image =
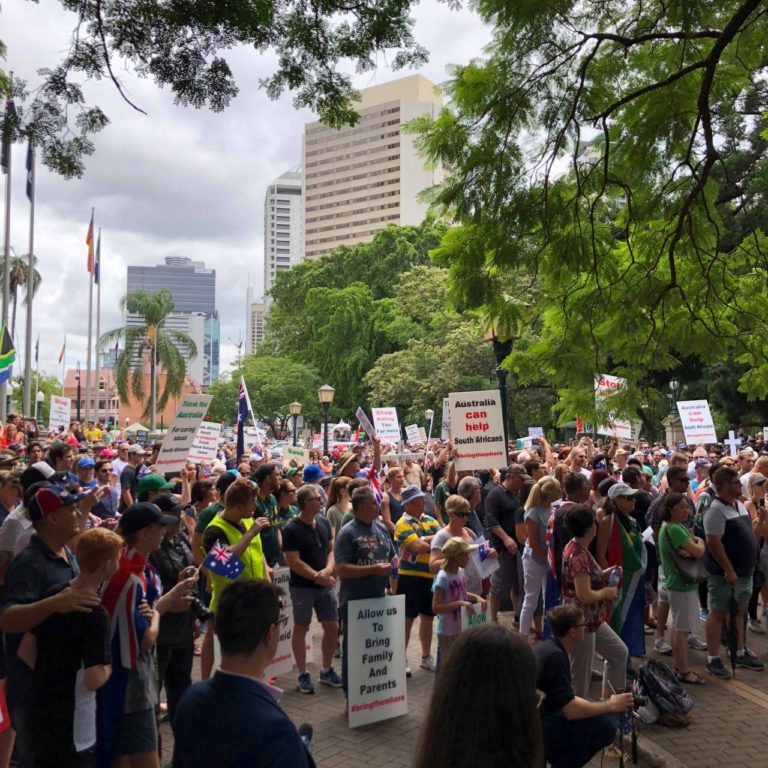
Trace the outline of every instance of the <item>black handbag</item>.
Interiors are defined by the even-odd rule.
[[[704,565],[703,558],[686,558],[681,556],[673,546],[668,534],[668,530],[665,525],[664,531],[670,548],[670,552],[681,579],[686,584],[697,584],[707,580],[709,574]]]

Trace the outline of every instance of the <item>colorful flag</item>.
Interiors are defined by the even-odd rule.
[[[37,364],[39,361],[39,342],[40,338],[38,333],[36,342],[35,347],[35,363]]]
[[[583,421],[581,418],[577,416],[576,421],[576,433],[579,434],[584,432],[584,426]]]
[[[99,283],[100,275],[100,254],[101,232],[101,228],[99,231],[96,250],[94,269],[94,281],[97,285]]]
[[[239,463],[244,453],[244,430],[248,412],[248,399],[246,386],[243,375],[241,376],[238,397],[237,443],[237,461]]]
[[[227,548],[217,541],[212,548],[202,563],[202,566],[214,574],[225,578],[232,581],[236,580],[245,569],[245,564],[229,551]]]
[[[10,379],[12,370],[12,366],[15,361],[16,353],[10,334],[4,324],[0,333],[0,383],[4,383]]]
[[[27,173],[26,186],[26,194],[29,201],[31,202],[33,193],[32,180],[32,173],[34,161],[34,152],[31,138],[28,142],[28,146],[26,160],[26,169]]]
[[[7,174],[10,161],[10,156],[13,132],[13,127],[18,120],[18,116],[16,110],[14,100],[10,98],[6,100],[3,127],[2,145],[0,152],[0,165],[3,174]]]
[[[66,335],[65,335],[63,344],[60,353],[58,360],[59,363],[62,363],[64,359],[66,350]]]
[[[88,248],[87,272],[94,273],[94,239],[93,235],[94,219],[94,214],[92,210],[92,214],[85,242]]]
[[[381,504],[383,498],[376,468],[372,464],[368,470],[368,476],[369,486],[374,495],[377,504]]]

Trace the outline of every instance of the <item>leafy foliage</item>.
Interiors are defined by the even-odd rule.
[[[50,376],[41,371],[39,378],[33,374],[33,387],[36,383],[38,391],[43,392],[44,398],[37,410],[39,423],[47,426],[49,419],[51,395],[61,395],[62,389],[61,381],[55,376]],[[11,401],[13,411],[19,414],[23,412],[23,376],[13,376],[15,386],[11,392]],[[36,393],[32,390],[32,405],[33,413],[23,415],[33,416],[36,403],[35,397]]]
[[[758,140],[766,104],[766,11],[760,0],[728,0],[692,5],[681,0],[612,4],[596,0],[535,4],[482,0],[477,10],[496,30],[486,59],[456,68],[446,90],[452,101],[437,118],[422,117],[413,124],[426,156],[451,170],[445,183],[430,194],[438,208],[451,213],[462,225],[449,233],[435,255],[451,271],[453,299],[483,312],[499,331],[516,339],[525,328],[536,329],[531,343],[517,346],[506,363],[524,385],[545,376],[557,386],[563,419],[578,414],[597,421],[592,387],[595,371],[625,376],[631,385],[611,403],[617,411],[634,415],[641,405],[658,404],[664,393],[646,381],[654,371],[669,379],[687,355],[708,366],[732,357],[742,368],[738,389],[753,399],[768,394],[768,339],[761,321],[768,309],[765,215],[765,145]],[[505,278],[514,268],[524,279],[510,286]]]

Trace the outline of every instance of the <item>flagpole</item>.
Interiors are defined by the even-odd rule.
[[[6,168],[5,212],[4,233],[4,263],[2,293],[2,327],[7,328],[9,316],[10,278],[10,232],[11,210],[11,172],[12,144],[9,139],[7,145]],[[4,426],[7,416],[7,405],[8,383],[5,381],[0,384],[0,421]],[[9,81],[14,80],[12,71],[9,75]],[[6,118],[8,110],[8,99],[6,105]],[[4,144],[7,136],[2,136]],[[6,134],[11,132],[7,129]]]
[[[66,356],[66,334],[65,332],[64,342],[61,355],[62,373],[62,387],[61,396],[64,397],[65,387]]]
[[[33,300],[34,290],[34,232],[35,210],[35,169],[34,165],[35,157],[34,145],[30,139],[28,147],[27,160],[27,171],[29,175],[27,181],[27,193],[30,203],[30,217],[28,263],[27,290],[26,332],[25,345],[25,358],[23,388],[23,415],[28,416],[33,413],[30,409],[31,401],[30,395],[31,391],[31,372]]]
[[[99,350],[100,328],[100,299],[102,278],[101,271],[100,251],[101,239],[101,227],[99,229],[96,252],[96,259],[94,265],[94,276],[96,277],[97,289],[96,323],[95,372],[94,421],[99,423],[100,391],[100,384],[99,380],[100,372],[100,354]]]
[[[38,418],[37,395],[39,388],[39,332],[38,334],[35,350],[35,377],[36,381],[35,390],[35,394],[34,415],[36,419]]]
[[[88,344],[86,366],[85,422],[89,421],[91,412],[91,384],[92,340],[93,284],[93,272],[90,254],[92,250],[93,226],[95,209],[93,207],[89,232],[90,238],[88,263],[89,275],[89,293],[88,316]]]

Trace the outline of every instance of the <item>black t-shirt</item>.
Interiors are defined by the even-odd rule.
[[[37,658],[34,674],[34,715],[30,722],[32,733],[36,766],[56,768],[81,765],[76,758],[77,751],[83,751],[95,745],[96,693],[87,691],[82,681],[78,681],[78,673],[81,669],[110,664],[110,625],[108,613],[101,604],[90,613],[73,612],[53,615],[33,630],[37,643]],[[77,750],[75,738],[79,742]]]
[[[646,521],[647,520],[646,516],[653,499],[649,492],[641,490],[634,496],[635,500],[635,504],[633,512],[631,513],[637,524],[640,531],[644,531],[647,526]]]
[[[120,479],[121,497],[118,510],[122,513],[127,506],[122,498],[122,490],[129,490],[134,503],[137,501],[137,491],[138,481],[137,468],[127,464],[120,474]]]
[[[507,490],[501,483],[489,492],[485,502],[485,524],[488,529],[499,526],[511,537],[516,541],[515,528],[516,523],[521,522],[523,517],[524,511],[520,505],[514,492]],[[491,531],[491,543],[496,549],[503,550],[504,546],[500,538]]]
[[[325,569],[328,559],[328,548],[331,537],[331,525],[325,517],[317,515],[315,519],[315,526],[309,525],[297,517],[292,519],[285,527],[282,532],[283,542],[283,551],[296,551],[302,561],[317,571]],[[303,577],[291,570],[289,582],[290,587],[311,587],[319,589],[324,588]]]
[[[537,645],[534,649],[538,665],[537,688],[544,693],[545,697],[540,706],[541,717],[545,717],[560,711],[575,697],[572,687],[570,661],[568,655],[561,645],[555,639],[549,639]]]
[[[149,561],[159,575],[164,593],[170,591],[178,582],[179,574],[186,568],[195,564],[186,535],[182,533],[176,533],[170,540],[164,539],[158,549],[149,556]],[[157,639],[158,645],[165,645],[191,643],[194,626],[194,617],[191,606],[188,610],[181,612],[169,611],[161,616],[159,633]]]

